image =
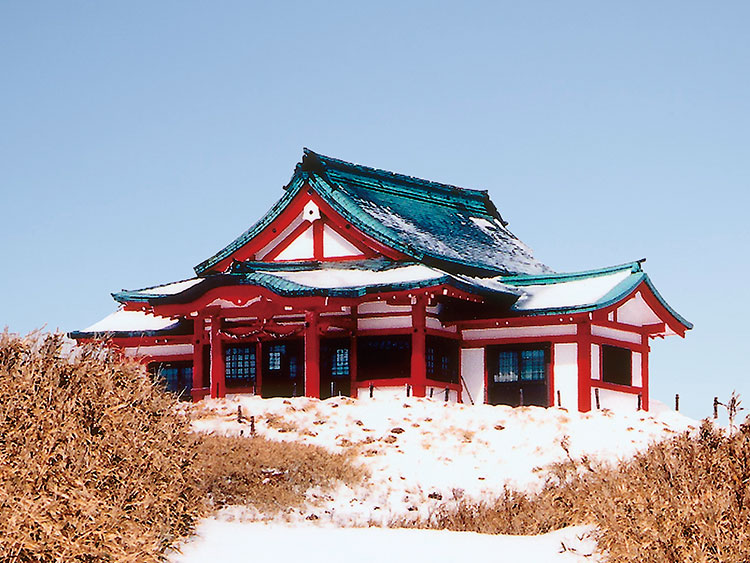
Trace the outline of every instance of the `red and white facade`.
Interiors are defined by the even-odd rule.
[[[297,183],[256,226],[198,268],[197,278],[115,295],[121,310],[73,336],[81,341],[106,335],[128,355],[139,357],[156,371],[163,370],[174,389],[189,389],[193,400],[239,393],[279,396],[325,397],[340,394],[361,398],[408,395],[468,403],[535,404],[587,411],[593,408],[649,409],[649,351],[653,338],[684,334],[692,326],[670,309],[642,270],[640,262],[574,274],[478,271],[440,255],[424,258],[410,246],[409,237],[423,234],[418,220],[397,231],[410,217],[403,213],[381,227],[364,215],[376,204],[332,195],[321,188],[320,177],[331,182],[332,172],[298,169]],[[490,215],[474,217],[470,191],[443,197],[438,187],[385,177],[411,191],[405,196],[390,185],[389,198],[408,197],[444,212],[469,214],[460,224],[494,233],[505,226]],[[395,206],[379,204],[380,220]],[[348,165],[362,176],[370,170]]]

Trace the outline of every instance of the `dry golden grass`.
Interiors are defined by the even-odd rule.
[[[484,504],[461,502],[457,506],[440,508],[427,520],[394,522],[393,526],[412,526],[501,534],[538,534],[576,524],[594,524],[597,528],[599,550],[608,554],[608,561],[635,563],[710,562],[714,563],[743,562],[750,560],[750,426],[743,426],[738,433],[727,437],[705,422],[696,437],[686,433],[669,441],[656,444],[630,461],[615,468],[597,468],[581,462],[560,464],[553,468],[554,477],[541,493],[533,496],[507,490],[495,502]]]
[[[321,447],[291,442],[275,442],[259,437],[229,437],[208,435],[203,437],[197,460],[200,470],[204,490],[215,506],[238,504],[253,506],[267,515],[303,504],[305,500],[305,492],[312,487],[328,488],[337,482],[358,483],[365,477],[364,472],[350,463],[352,457],[347,454],[333,454]]]
[[[171,395],[152,383],[141,365],[125,359],[101,343],[78,348],[73,355],[63,355],[61,335],[35,335],[21,339],[6,333],[0,333],[0,563],[104,562],[159,562],[168,546],[191,531],[197,519],[224,503],[245,502],[266,510],[302,502],[305,489],[313,485],[329,486],[337,479],[356,479],[360,477],[343,456],[330,454],[321,448],[268,442],[260,438],[198,436],[190,432],[190,422]]]

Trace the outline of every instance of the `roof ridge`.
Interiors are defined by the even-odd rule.
[[[317,161],[327,173],[328,164],[333,168],[340,167],[344,169],[353,169],[363,174],[375,177],[382,177],[387,179],[410,184],[416,184],[423,187],[444,191],[449,195],[459,195],[471,199],[479,199],[484,202],[489,201],[489,190],[476,190],[408,175],[387,170],[350,162],[318,153],[306,147],[303,150],[304,156],[313,159],[309,164],[304,161],[298,165],[311,172],[316,172],[312,163]]]

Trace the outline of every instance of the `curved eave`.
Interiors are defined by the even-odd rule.
[[[180,329],[169,328],[161,330],[125,331],[111,331],[97,332],[75,331],[67,333],[68,338],[79,340],[84,339],[108,340],[115,338],[159,337],[164,336],[182,336],[191,334]]]
[[[641,265],[645,260],[645,258],[639,260],[602,268],[568,273],[554,273],[534,275],[521,274],[502,277],[503,282],[517,286],[540,285],[546,285],[592,278],[606,275],[625,270],[630,270],[631,273],[639,273],[643,271]]]
[[[424,280],[377,284],[373,284],[345,287],[323,288],[305,285],[264,272],[254,272],[247,274],[219,274],[205,278],[202,282],[180,293],[166,295],[140,294],[136,292],[119,292],[112,296],[121,303],[146,303],[150,305],[159,305],[188,303],[197,299],[213,288],[242,285],[262,287],[282,297],[306,297],[310,296],[356,298],[372,294],[398,292],[444,286],[449,286],[463,292],[492,300],[515,302],[519,295],[511,288],[504,292],[476,285],[457,279],[448,273]]]
[[[307,174],[296,172],[286,187],[284,195],[271,208],[261,219],[231,243],[211,257],[202,262],[194,267],[194,271],[199,276],[207,272],[218,263],[232,255],[237,250],[246,244],[265,229],[279,216],[300,190],[307,179]]]
[[[686,330],[692,329],[694,325],[677,313],[666,301],[656,289],[653,283],[645,272],[639,271],[619,283],[606,294],[594,303],[577,306],[548,308],[529,310],[512,310],[518,315],[525,316],[562,315],[566,314],[591,312],[608,308],[625,300],[635,293],[642,284],[646,285],[658,302],[674,321]],[[610,272],[624,268],[620,267],[613,267]],[[669,318],[664,320],[669,324],[675,324],[668,322]],[[605,271],[597,270],[596,273]]]

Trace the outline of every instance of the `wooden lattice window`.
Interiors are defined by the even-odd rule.
[[[230,346],[225,349],[225,379],[227,386],[249,385],[254,382],[256,375],[256,347],[253,345],[241,345],[237,346]]]

